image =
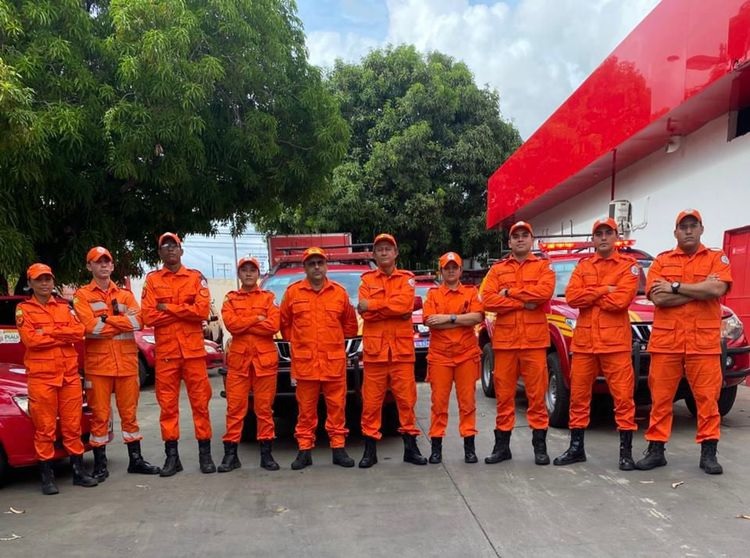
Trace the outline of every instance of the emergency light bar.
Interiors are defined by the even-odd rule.
[[[545,242],[539,241],[538,245],[540,250],[545,253],[557,251],[566,251],[583,250],[593,248],[593,242],[589,241],[573,241]],[[621,239],[614,242],[615,248],[630,247],[634,246],[636,241],[633,239]]]

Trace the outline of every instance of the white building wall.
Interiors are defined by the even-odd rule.
[[[654,254],[674,247],[674,219],[681,209],[696,208],[702,213],[705,229],[703,241],[707,246],[722,247],[724,231],[750,224],[750,133],[727,143],[728,115],[724,115],[684,138],[679,150],[669,154],[660,150],[618,173],[616,177],[615,199],[628,199],[632,205],[634,226],[641,228],[632,232],[631,237],[637,240],[636,247]],[[607,178],[587,191],[550,210],[529,219],[538,235],[568,233],[572,228],[575,233],[590,233],[590,227],[597,218],[607,214],[611,191],[611,179]]]

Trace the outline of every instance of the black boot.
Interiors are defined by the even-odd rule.
[[[493,464],[512,459],[512,454],[509,446],[511,434],[511,431],[503,431],[494,429],[495,443],[491,455],[485,458],[485,463],[489,464]]]
[[[473,464],[478,462],[478,458],[476,454],[475,445],[475,438],[473,435],[471,436],[464,437],[464,443],[465,463]]]
[[[344,447],[340,448],[332,448],[332,463],[346,468],[354,467],[355,463],[353,459],[349,456]]]
[[[547,429],[532,429],[532,444],[534,453],[535,465],[546,465],[550,464],[550,459],[547,450],[546,441]]]
[[[199,464],[201,472],[207,474],[216,472],[216,467],[212,459],[211,452],[211,440],[198,440],[199,450]]]
[[[365,445],[363,456],[360,461],[358,465],[359,468],[369,468],[378,462],[376,448],[376,439],[369,437],[364,437],[364,441]]]
[[[584,429],[572,429],[570,432],[570,444],[568,449],[559,456],[554,459],[553,464],[557,466],[561,466],[568,465],[579,462],[584,462],[587,460],[584,446]]]
[[[619,464],[619,470],[628,471],[635,469],[635,464],[632,455],[632,441],[633,431],[620,431]]]
[[[39,461],[39,469],[41,477],[41,483],[42,493],[45,495],[51,495],[58,494],[59,490],[56,484],[53,469],[50,461]]]
[[[170,477],[183,470],[178,453],[178,441],[165,441],[165,449],[166,459],[164,465],[161,469],[160,476],[163,477]]]
[[[271,471],[275,471],[280,469],[279,465],[274,459],[272,455],[272,441],[268,440],[264,440],[259,442],[260,448],[260,453],[261,457],[260,466],[265,469]]]
[[[297,455],[294,461],[292,462],[291,467],[292,470],[300,470],[308,466],[312,466],[312,461],[311,450],[299,450]]]
[[[101,446],[97,447],[93,447],[94,464],[91,476],[99,483],[104,482],[109,475],[109,472],[107,468],[108,461],[106,455],[106,446]]]
[[[427,465],[427,459],[423,457],[418,447],[416,435],[403,434],[402,436],[404,443],[404,454],[403,461],[417,465]]]
[[[98,485],[98,481],[88,474],[83,465],[82,455],[70,455],[70,462],[73,473],[73,485],[88,487],[94,487]]]
[[[639,470],[649,470],[657,467],[664,466],[668,463],[665,457],[665,442],[650,441],[647,449],[644,453],[644,458],[635,463],[635,468]]]
[[[150,475],[156,475],[161,473],[161,469],[157,466],[152,465],[142,457],[140,441],[136,440],[127,443],[129,462],[127,472],[132,473]]]
[[[704,470],[705,473],[710,474],[723,474],[723,468],[718,462],[716,457],[718,440],[706,440],[701,443],[701,449],[700,468]]]
[[[438,437],[432,437],[431,440],[431,453],[429,459],[429,463],[433,464],[437,464],[441,463],[442,459],[442,438]]]
[[[242,466],[237,455],[238,443],[234,442],[224,442],[224,455],[221,463],[218,467],[218,473],[229,472]]]

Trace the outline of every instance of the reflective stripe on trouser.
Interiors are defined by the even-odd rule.
[[[39,460],[52,460],[55,454],[54,443],[56,438],[57,418],[60,417],[60,427],[64,447],[69,455],[80,455],[84,453],[84,447],[81,440],[82,392],[80,379],[77,374],[64,379],[61,386],[50,385],[44,382],[28,378],[29,407],[31,418],[35,428],[34,439],[34,444],[36,455]]]
[[[449,400],[452,387],[455,382],[459,414],[459,433],[461,437],[473,436],[477,433],[476,424],[476,382],[480,365],[478,361],[469,360],[461,363],[452,365],[438,364],[429,364],[429,380],[431,387],[431,421],[429,433],[430,437],[444,437],[448,421]]]
[[[230,371],[227,376],[225,386],[227,403],[226,432],[223,438],[223,442],[237,442],[241,440],[242,431],[249,404],[248,398],[251,390],[253,394],[253,408],[257,422],[257,441],[273,440],[275,436],[273,413],[273,402],[275,397],[277,384],[277,374],[257,376],[252,366],[247,377]]]
[[[634,431],[638,429],[635,420],[635,405],[633,400],[634,378],[631,353],[626,352],[592,354],[588,353],[575,353],[572,360],[571,371],[571,378],[569,424],[569,429],[586,429],[589,425],[593,383],[600,370],[606,380],[614,402],[615,418],[618,430],[625,431]]]
[[[208,407],[212,394],[204,357],[184,358],[157,359],[155,374],[155,392],[161,410],[160,417],[161,434],[164,441],[174,441],[180,438],[179,422],[179,404],[180,382],[184,380],[192,411],[195,434],[197,440],[204,440],[212,438],[212,432]]]
[[[362,435],[379,440],[382,436],[380,430],[382,419],[382,407],[386,392],[389,386],[396,402],[400,425],[398,432],[404,434],[417,435],[421,433],[416,424],[415,408],[417,397],[413,362],[401,363],[389,362],[385,363],[366,363],[364,367],[364,376],[362,390],[363,407],[361,421]]]
[[[696,402],[697,414],[697,427],[696,442],[700,443],[705,440],[718,440],[720,436],[720,416],[718,408],[718,400],[723,382],[719,355],[693,355],[656,353],[651,355],[651,361],[648,380],[652,403],[649,425],[645,438],[649,441],[668,442],[671,433],[673,413],[673,399],[684,371]]]
[[[312,449],[315,444],[315,432],[318,424],[317,407],[320,394],[322,393],[326,404],[326,412],[327,416],[325,426],[329,439],[331,448],[343,448],[345,444],[345,439],[349,432],[345,425],[346,385],[346,379],[331,381],[307,380],[297,380],[296,393],[298,408],[298,417],[295,429],[295,436],[300,450]]]
[[[514,349],[510,350],[495,350],[494,384],[497,400],[496,430],[509,431],[513,429],[515,422],[515,397],[519,375],[523,377],[528,404],[527,413],[527,421],[530,428],[535,429],[548,429],[548,416],[545,404],[545,396],[548,384],[548,373],[546,361],[546,349]]]
[[[137,375],[123,376],[108,376],[87,374],[85,379],[87,401],[92,412],[90,444],[95,447],[107,444],[109,440],[109,422],[111,414],[111,397],[114,392],[121,425],[123,442],[127,443],[142,439],[136,415],[140,392],[140,388]]]

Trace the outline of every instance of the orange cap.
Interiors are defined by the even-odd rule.
[[[255,257],[249,255],[243,257],[238,261],[237,265],[237,269],[241,268],[244,264],[250,263],[254,265],[259,271],[260,269],[260,265],[258,261]]]
[[[179,246],[181,246],[181,241],[178,235],[174,233],[170,232],[164,232],[159,238],[158,242],[158,246],[161,247],[164,241],[170,239],[174,241]]]
[[[530,224],[524,221],[519,221],[512,225],[509,232],[509,236],[513,234],[516,230],[521,229],[527,229],[532,236],[534,235],[533,230]]]
[[[376,236],[373,242],[373,246],[382,241],[387,242],[391,244],[397,249],[397,243],[394,237],[387,233],[381,233]]]
[[[326,252],[322,249],[318,247],[311,247],[306,249],[303,253],[302,261],[304,262],[311,257],[315,256],[319,256],[323,258],[323,259],[327,261],[327,256]]]
[[[597,219],[594,223],[592,227],[592,234],[594,234],[599,227],[605,226],[610,228],[616,232],[618,231],[618,226],[616,221],[613,218],[609,217],[607,218],[603,218]]]
[[[106,248],[99,246],[92,248],[88,251],[86,258],[87,263],[100,260],[101,258],[105,256],[113,261],[112,255]]]
[[[27,270],[27,279],[36,279],[41,276],[46,274],[51,275],[54,279],[54,275],[50,266],[42,263],[33,263]]]
[[[686,209],[681,211],[678,215],[676,219],[675,226],[678,226],[680,222],[684,219],[688,217],[695,217],[702,226],[702,217],[699,211],[695,209]]]
[[[444,254],[439,258],[439,266],[442,270],[449,262],[455,262],[460,268],[462,265],[462,259],[458,253],[452,252],[448,252]]]

